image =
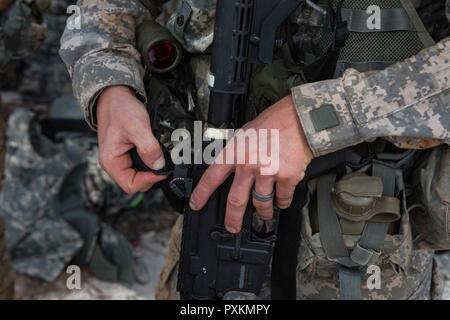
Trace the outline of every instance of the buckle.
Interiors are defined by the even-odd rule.
[[[381,255],[381,252],[375,251],[375,250],[363,248],[358,242],[355,247],[353,249],[350,255],[350,259],[359,265],[364,266],[370,265],[376,263],[379,259]]]

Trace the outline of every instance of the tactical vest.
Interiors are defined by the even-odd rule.
[[[418,1],[400,0],[382,1],[339,0],[325,1],[317,1],[319,7],[323,8],[323,13],[306,5],[298,9],[297,14],[291,18],[291,36],[290,47],[297,61],[303,64],[307,67],[324,58],[334,47],[337,52],[337,62],[334,77],[342,76],[343,71],[350,67],[362,72],[382,69],[396,62],[404,60],[416,54],[425,48],[433,45],[435,41],[449,33],[448,21],[445,16],[445,1]]]

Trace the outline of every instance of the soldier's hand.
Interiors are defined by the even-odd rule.
[[[235,142],[240,133],[235,135],[233,145],[229,142],[222,152],[217,158],[215,163],[208,168],[191,196],[190,206],[195,211],[200,210],[206,203],[212,194],[227,178],[232,172],[236,173],[228,197],[225,221],[225,226],[229,232],[236,233],[240,231],[244,214],[253,188],[260,195],[266,196],[269,200],[260,201],[253,195],[253,203],[260,217],[266,220],[273,218],[273,208],[274,204],[283,209],[290,207],[296,186],[304,177],[306,168],[312,159],[313,155],[308,144],[297,114],[291,97],[289,96],[269,108],[258,117],[244,126],[243,130],[252,129],[267,129],[270,133],[270,129],[279,129],[278,170],[268,175],[264,171],[264,165],[259,162],[250,165],[248,159],[256,158],[249,153],[259,152],[256,147],[246,151],[244,164],[240,161],[230,164],[218,164],[217,159],[223,159],[221,154],[225,154],[243,146]],[[274,200],[270,200],[272,193],[274,193]]]
[[[165,164],[164,157],[158,141],[152,134],[149,115],[145,107],[136,97],[134,93],[128,86],[113,86],[105,89],[97,101],[97,118],[100,165],[126,193],[146,192],[156,183],[166,178],[147,172],[139,172],[134,169],[129,152],[135,146],[139,155],[146,165],[155,170],[161,170]]]

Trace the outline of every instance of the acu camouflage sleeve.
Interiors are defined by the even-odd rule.
[[[404,137],[442,140],[450,145],[450,37],[427,49],[413,57],[379,72],[371,73],[360,73],[354,70],[348,70],[342,78],[304,85],[293,88],[292,92],[296,108],[311,148],[315,156],[319,156],[378,137]]]
[[[67,66],[73,82],[73,91],[83,110],[89,124],[95,129],[95,116],[94,107],[96,99],[104,88],[114,85],[127,85],[134,89],[141,99],[145,101],[145,92],[143,82],[143,68],[140,62],[140,55],[135,46],[135,28],[142,20],[151,18],[149,13],[138,0],[83,0],[78,2],[80,9],[80,28],[66,28],[61,40],[60,56]]]

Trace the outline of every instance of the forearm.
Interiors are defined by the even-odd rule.
[[[310,146],[315,156],[324,155],[374,138],[393,136],[417,138],[436,139],[450,144],[450,37],[435,46],[428,48],[412,58],[376,73],[359,73],[354,70],[348,70],[342,78],[299,86],[292,89],[295,105]]]
[[[81,29],[66,29],[61,40],[60,56],[67,66],[73,82],[73,91],[83,110],[89,124],[95,128],[96,122],[94,108],[98,97],[104,88],[116,85],[123,85],[133,88],[137,95],[144,101],[145,93],[143,82],[143,68],[140,62],[141,58],[139,53],[136,49],[135,30],[137,25],[145,19],[151,18],[147,10],[143,8],[139,1],[109,0],[108,2],[100,1],[79,1],[81,12]]]

